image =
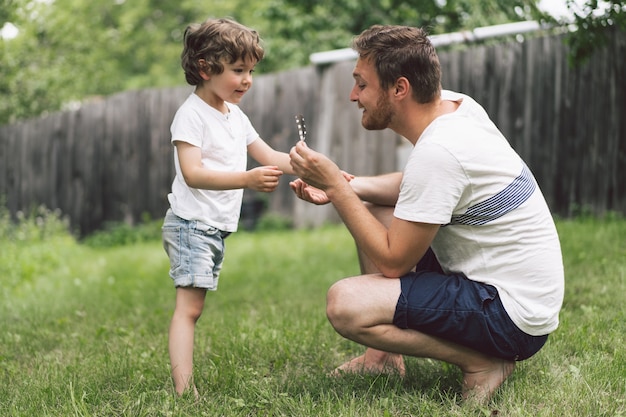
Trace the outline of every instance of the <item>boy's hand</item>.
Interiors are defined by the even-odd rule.
[[[248,182],[247,180],[247,188],[255,191],[264,192],[271,192],[275,190],[279,183],[279,178],[284,173],[275,166],[260,166],[247,171]]]

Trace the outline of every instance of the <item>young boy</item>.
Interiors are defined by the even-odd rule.
[[[282,173],[293,174],[288,154],[275,151],[259,137],[248,118],[236,105],[252,85],[252,72],[264,54],[257,32],[229,19],[211,19],[199,25],[188,25],[184,35],[184,47],[181,58],[186,80],[195,90],[177,111],[171,126],[171,140],[175,147],[174,157],[176,173],[169,198],[170,206],[163,224],[163,242],[171,264],[170,275],[176,287],[176,303],[169,331],[169,351],[172,375],[176,392],[180,395],[191,387],[197,397],[198,393],[192,379],[194,332],[196,323],[202,312],[207,289],[216,291],[224,254],[224,238],[237,230],[244,188],[265,192],[275,191]],[[247,153],[263,166],[247,170]]]

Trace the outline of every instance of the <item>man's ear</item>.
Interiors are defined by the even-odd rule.
[[[200,59],[198,60],[199,74],[205,82],[206,81],[210,79],[210,74],[208,70],[208,64],[207,64],[205,59]]]
[[[410,94],[411,86],[407,78],[403,77],[401,77],[396,80],[396,82],[394,86],[394,97],[398,98],[400,99],[405,97]]]

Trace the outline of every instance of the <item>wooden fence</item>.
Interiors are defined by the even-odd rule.
[[[440,53],[445,88],[470,94],[480,102],[533,171],[554,213],[565,217],[583,210],[596,214],[612,211],[626,213],[626,177],[624,170],[626,153],[626,33],[614,32],[606,48],[598,50],[584,67],[572,68],[567,63],[567,51],[561,36],[548,36]],[[138,222],[145,212],[154,218],[163,217],[173,176],[172,148],[170,142],[169,125],[177,108],[192,90],[188,86],[169,89],[130,91],[87,103],[77,110],[57,113],[41,118],[0,127],[0,194],[11,213],[41,205],[63,211],[79,234],[86,234],[111,221]],[[309,67],[255,77],[254,86],[241,105],[263,138],[278,150],[288,151],[297,139],[293,114],[302,112],[307,120],[311,147],[331,156],[343,169],[358,175],[371,175],[400,169],[411,146],[391,131],[371,132],[360,127],[360,113],[348,97],[353,81],[351,75],[354,62],[348,61],[322,67]],[[338,219],[333,208],[312,206],[298,200],[291,193],[286,180],[267,198],[269,211],[292,218],[298,227],[313,226]]]

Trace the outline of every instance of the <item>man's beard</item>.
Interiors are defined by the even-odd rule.
[[[381,94],[377,100],[375,109],[367,110],[367,117],[362,117],[362,124],[365,129],[370,130],[382,130],[388,128],[393,116],[393,110],[388,98],[385,94]]]

